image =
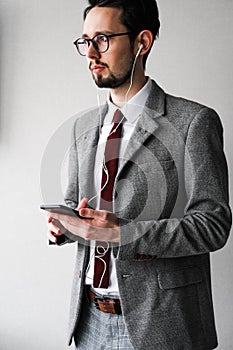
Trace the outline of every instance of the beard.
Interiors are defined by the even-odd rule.
[[[119,74],[115,74],[109,70],[109,76],[105,78],[100,74],[96,76],[92,75],[94,80],[96,84],[99,88],[111,88],[109,89],[117,88],[124,84],[129,82],[131,77],[132,70],[133,64],[133,57],[131,57],[127,69]],[[99,61],[97,61],[96,64],[100,64],[108,68],[107,64],[102,63]]]

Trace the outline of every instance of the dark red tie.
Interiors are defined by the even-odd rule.
[[[114,184],[118,168],[119,153],[120,141],[121,143],[122,124],[123,114],[117,109],[114,114],[114,124],[110,132],[106,142],[105,153],[104,160],[105,158],[102,174],[100,206],[100,209],[106,210],[112,212],[113,208],[112,204],[112,200]],[[95,251],[94,273],[93,286],[96,288],[108,288],[109,282],[109,272],[110,250],[108,242],[101,242],[97,241]]]

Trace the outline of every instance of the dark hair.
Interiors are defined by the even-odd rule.
[[[89,5],[84,11],[84,20],[91,9],[95,7],[109,7],[122,8],[123,12],[121,17],[121,21],[132,34],[130,37],[132,45],[138,33],[144,30],[149,30],[152,32],[154,40],[158,37],[160,25],[158,8],[157,5],[156,0],[89,0]],[[144,68],[146,63],[149,52],[147,52],[143,59]]]

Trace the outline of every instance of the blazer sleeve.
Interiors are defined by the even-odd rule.
[[[134,259],[139,255],[162,258],[178,257],[202,254],[217,250],[224,246],[228,237],[231,225],[231,213],[228,201],[228,174],[226,161],[223,149],[223,129],[219,118],[216,112],[204,106],[195,116],[189,126],[186,138],[185,147],[184,167],[183,171],[185,188],[187,197],[186,205],[184,209],[183,217],[179,218],[166,218],[161,220],[139,221],[132,221],[120,219],[121,243],[117,253],[118,259]]]

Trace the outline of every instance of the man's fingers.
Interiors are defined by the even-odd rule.
[[[78,212],[81,208],[85,208],[86,207],[88,203],[88,199],[87,198],[83,198],[80,202],[77,208],[76,209]]]
[[[48,238],[51,242],[56,243],[57,242],[57,238],[54,236],[53,232],[49,230],[48,233]]]
[[[48,224],[48,228],[51,233],[52,231],[52,234],[57,235],[62,235],[64,231],[65,231],[63,226],[58,220],[51,218],[49,223]]]
[[[91,219],[96,218],[101,218],[102,216],[102,215],[98,213],[101,211],[97,210],[99,211],[93,209],[87,208],[83,208],[79,210],[80,217],[81,215],[83,218],[87,218]]]
[[[79,212],[82,217],[87,219],[98,220],[102,222],[106,222],[110,223],[111,222],[115,224],[117,223],[117,219],[115,215],[115,214],[112,213],[104,210],[96,210],[88,208],[81,208]]]

